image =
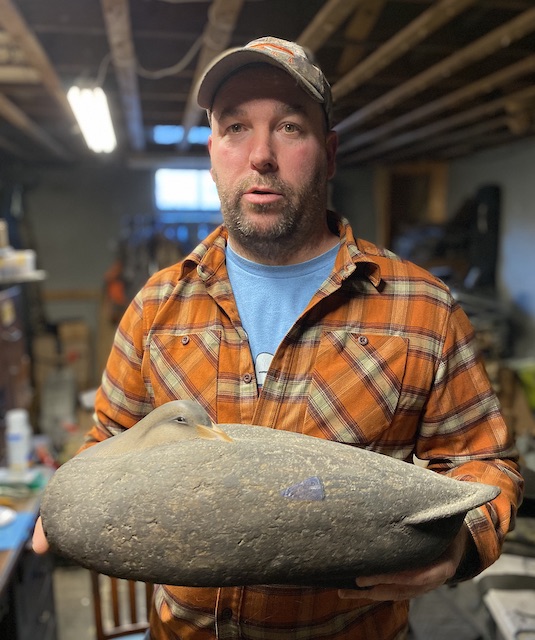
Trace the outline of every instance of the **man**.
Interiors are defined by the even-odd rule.
[[[368,590],[343,591],[277,585],[218,589],[157,586],[149,631],[153,640],[229,638],[304,638],[390,640],[407,637],[408,600],[448,581],[472,576],[496,560],[520,499],[521,481],[497,402],[475,350],[472,327],[444,285],[423,270],[354,237],[347,221],[326,210],[328,181],[334,175],[337,138],[331,127],[331,93],[323,74],[296,44],[273,38],[263,38],[223,54],[210,65],[199,86],[198,104],[207,109],[212,131],[209,143],[213,177],[220,195],[224,224],[199,245],[184,261],[151,277],[122,318],[96,401],[97,423],[88,435],[87,446],[129,428],[153,408],[175,398],[197,398],[216,422],[238,422],[291,430],[365,447],[412,463],[413,453],[435,471],[463,480],[480,481],[501,487],[500,497],[468,514],[461,531],[443,557],[427,568],[377,576],[355,576],[357,584]],[[35,549],[47,548],[39,528],[35,537]]]

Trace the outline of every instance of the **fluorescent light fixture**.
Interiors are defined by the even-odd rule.
[[[82,88],[74,86],[69,89],[67,96],[86,142],[89,148],[96,153],[109,153],[116,148],[116,139],[105,93],[100,87],[88,88]]]

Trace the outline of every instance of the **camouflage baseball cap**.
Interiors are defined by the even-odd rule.
[[[197,99],[199,106],[210,111],[217,92],[226,79],[237,70],[247,65],[260,62],[267,63],[282,69],[292,76],[308,95],[314,100],[321,104],[325,113],[328,125],[332,126],[332,98],[330,86],[321,70],[312,60],[305,50],[299,45],[293,42],[273,37],[263,37],[252,41],[243,47],[234,48],[224,51],[209,64],[198,84]]]

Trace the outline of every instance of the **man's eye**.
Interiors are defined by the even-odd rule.
[[[283,127],[283,130],[287,133],[293,133],[298,131],[299,129],[297,125],[293,123],[285,123]]]
[[[230,132],[234,133],[238,133],[242,131],[242,125],[237,123],[235,124],[230,125],[229,130]]]

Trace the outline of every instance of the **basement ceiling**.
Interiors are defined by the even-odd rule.
[[[175,158],[206,158],[205,146],[194,144],[154,145],[154,125],[181,125],[187,130],[206,123],[205,113],[196,106],[193,88],[203,66],[222,50],[264,35],[274,35],[299,42],[313,52],[333,87],[336,128],[340,135],[339,166],[431,160],[445,161],[531,136],[535,134],[535,0],[99,0],[0,0],[0,162],[62,163],[104,161],[87,150],[66,98],[67,89],[76,82],[97,83],[107,92],[118,137],[118,148],[106,161],[130,165],[172,163]]]

